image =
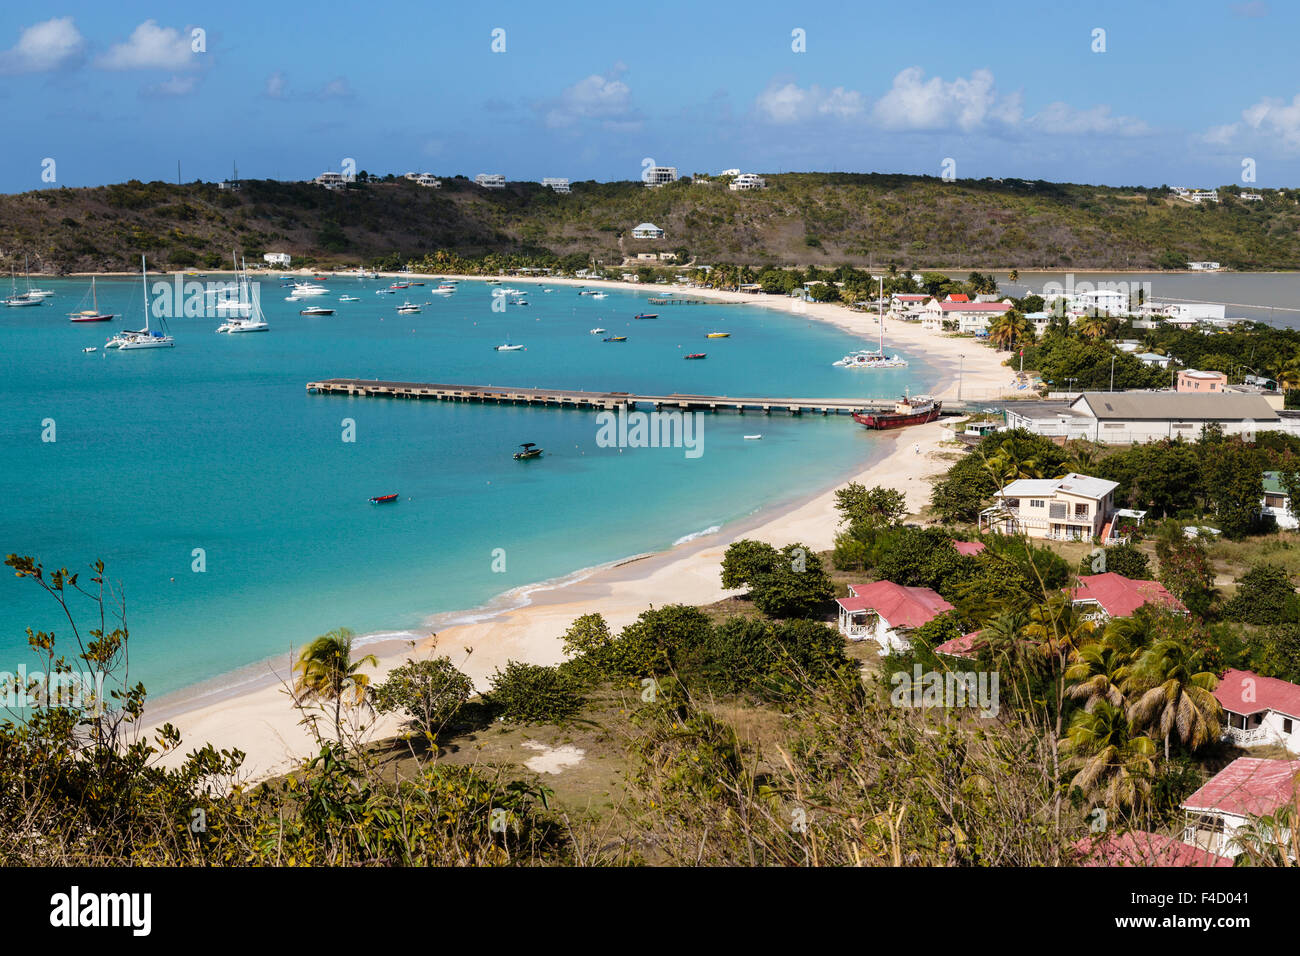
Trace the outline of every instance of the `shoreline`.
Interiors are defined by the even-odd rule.
[[[929,484],[924,479],[947,466],[932,462],[932,455],[952,433],[939,421],[879,435],[863,461],[811,489],[798,489],[713,532],[698,534],[659,551],[630,556],[548,580],[516,587],[476,607],[431,615],[419,629],[382,631],[360,636],[357,648],[380,659],[370,678],[376,682],[408,659],[444,653],[484,691],[493,672],[510,660],[549,665],[563,660],[560,638],[573,619],[585,613],[601,613],[616,632],[649,607],[672,603],[705,605],[735,594],[720,588],[720,566],[724,548],[739,537],[751,537],[781,546],[798,540],[817,551],[831,547],[838,522],[833,492],[850,480],[897,488],[907,494],[910,513],[918,512],[928,502]],[[172,723],[183,733],[184,746],[163,761],[177,764],[188,749],[204,744],[246,752],[242,777],[253,781],[280,772],[315,748],[286,697],[284,682],[291,680],[291,651],[169,693],[148,704],[141,727]],[[935,335],[900,322],[886,324],[887,343],[918,353],[938,376],[932,392],[939,399],[957,393],[959,371],[965,391],[1003,389],[1012,376],[999,353],[971,340]],[[783,296],[766,297],[725,291],[668,287],[675,293],[735,304],[755,305],[814,321],[826,321],[854,335],[874,341],[878,331],[876,316],[829,303],[800,303]],[[604,287],[624,291],[660,291],[614,280],[508,279],[515,285]],[[372,738],[397,733],[398,717],[374,715],[367,729]],[[486,277],[464,276],[458,281],[483,281]]]

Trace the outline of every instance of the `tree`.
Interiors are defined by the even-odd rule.
[[[722,566],[722,585],[729,589],[748,586],[756,607],[766,615],[774,617],[805,617],[819,613],[834,595],[833,585],[817,554],[799,543],[787,545],[779,551],[764,543],[743,539],[727,547]]]
[[[553,667],[546,667],[509,660],[504,671],[498,668],[490,679],[491,690],[485,697],[508,723],[560,723],[576,712],[584,702],[569,675]]]
[[[1000,348],[1010,349],[1020,342],[1033,340],[1033,327],[1021,312],[1012,309],[996,317],[990,325],[989,330],[989,339]]]
[[[1130,674],[1132,661],[1132,652],[1103,638],[1103,640],[1087,644],[1075,652],[1064,676],[1071,683],[1066,692],[1068,697],[1085,701],[1085,710],[1093,710],[1098,702],[1103,701],[1117,708],[1123,708],[1126,703],[1123,688]]]
[[[851,482],[846,487],[835,490],[836,508],[840,513],[842,522],[852,527],[860,525],[874,526],[895,524],[908,512],[905,494],[900,491],[879,486],[869,489],[857,482]]]
[[[1169,761],[1171,740],[1176,737],[1193,752],[1218,738],[1222,717],[1222,709],[1212,692],[1219,680],[1211,671],[1203,669],[1202,652],[1179,637],[1165,637],[1141,654],[1130,678],[1132,702],[1128,714],[1136,726],[1149,727],[1164,739],[1165,760]]]
[[[1223,614],[1226,619],[1258,625],[1267,625],[1300,622],[1300,602],[1285,570],[1280,566],[1269,564],[1260,564],[1254,566],[1237,580],[1237,591],[1234,597],[1223,605]]]
[[[603,616],[598,613],[589,613],[576,618],[562,638],[562,645],[565,654],[570,657],[599,651],[609,647],[613,640],[609,627]]]
[[[365,704],[370,683],[370,677],[360,671],[363,666],[378,667],[378,660],[372,653],[352,661],[353,632],[346,628],[338,628],[316,638],[301,651],[294,668],[297,675],[293,691],[300,699],[307,698],[314,699],[325,705],[333,703],[333,718],[336,742],[343,745],[342,708],[346,702],[350,707]]]
[[[1151,573],[1149,559],[1145,553],[1126,541],[1125,543],[1104,548],[1100,555],[1087,554],[1082,558],[1078,570],[1080,574],[1090,574],[1110,572],[1117,573],[1131,579],[1144,580],[1149,579]]]
[[[721,584],[724,589],[732,590],[749,585],[758,575],[771,569],[777,561],[777,550],[770,544],[749,539],[741,539],[728,546],[721,565]]]
[[[1258,449],[1247,446],[1240,439],[1235,438],[1219,442],[1207,442],[1202,473],[1207,504],[1211,505],[1223,533],[1231,538],[1241,538],[1257,525],[1260,506],[1263,496],[1263,476],[1264,464]]]
[[[473,692],[473,681],[455,667],[447,656],[442,656],[431,660],[409,661],[390,672],[387,679],[374,688],[375,707],[381,714],[401,710],[407,715],[406,728],[433,742],[444,726],[451,721]]]
[[[1161,540],[1157,542],[1157,555],[1159,563],[1159,581],[1192,612],[1203,617],[1207,615],[1215,595],[1213,587],[1214,574],[1204,547],[1198,542],[1179,537],[1171,540]]]
[[[1061,744],[1062,753],[1066,754],[1065,768],[1075,770],[1071,785],[1090,795],[1099,795],[1107,807],[1113,810],[1138,807],[1149,795],[1155,771],[1155,746],[1149,737],[1136,734],[1134,726],[1121,709],[1105,700],[1099,700],[1093,710],[1078,710],[1071,721],[1067,737]]]

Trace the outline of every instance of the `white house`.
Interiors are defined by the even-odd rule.
[[[1186,815],[1183,842],[1230,858],[1239,855],[1242,846],[1234,839],[1250,818],[1271,815],[1284,805],[1295,801],[1298,768],[1294,761],[1241,757],[1236,759],[1185,800],[1181,806]],[[1290,833],[1279,833],[1279,842],[1286,846]]]
[[[1103,536],[1113,516],[1113,492],[1119,485],[1115,482],[1073,473],[1060,478],[1044,479],[1018,479],[1007,484],[993,496],[997,503],[979,514],[980,530],[1059,540],[1087,540]]]
[[[1265,471],[1263,475],[1264,496],[1261,502],[1261,515],[1274,517],[1278,527],[1289,530],[1294,530],[1300,527],[1300,522],[1292,509],[1290,497],[1281,482],[1281,473],[1277,471]]]
[[[1243,192],[1239,194],[1239,199],[1245,201],[1263,201],[1263,194],[1252,192]]]
[[[1261,676],[1252,672],[1233,669],[1226,672],[1213,692],[1225,712],[1227,736],[1240,747],[1279,744],[1292,753],[1300,753],[1300,686],[1283,680]]]
[[[901,586],[888,581],[878,581],[867,585],[849,587],[849,597],[837,599],[839,630],[851,640],[873,639],[881,645],[881,653],[906,650],[911,646],[905,633],[954,608],[936,592],[928,588]]]
[[[1193,440],[1199,437],[1203,426],[1212,423],[1220,424],[1225,434],[1249,434],[1269,430],[1292,431],[1264,396],[1230,391],[1198,394],[1161,391],[1092,392],[1088,390],[1066,404],[1024,403],[1022,407],[1008,406],[1007,423],[1010,428],[1022,428],[1051,437],[1084,438],[1101,443],[1126,444],[1178,437]]]
[[[1154,580],[1131,579],[1114,572],[1105,572],[1097,574],[1080,575],[1074,589],[1068,592],[1072,606],[1079,608],[1085,618],[1103,623],[1112,618],[1130,617],[1140,608],[1149,604],[1165,608],[1179,614],[1187,614],[1187,608],[1161,584]]]
[[[489,189],[505,189],[506,181],[503,174],[491,174],[481,173],[475,176],[475,181],[479,186]]]
[[[289,267],[291,260],[291,256],[287,253],[275,253],[265,253],[263,258],[266,263],[272,266],[283,267]]]
[[[333,171],[325,171],[313,180],[314,184],[319,185],[332,190],[337,190],[345,188],[349,180],[341,173]]]
[[[633,238],[638,239],[652,240],[664,238],[664,230],[661,228],[649,222],[644,222],[633,228],[632,233]]]
[[[729,186],[730,191],[736,191],[762,189],[766,188],[766,181],[761,177],[755,174],[749,173],[735,175]]]
[[[651,188],[674,182],[678,179],[678,173],[676,167],[664,166],[650,166],[643,169],[642,178],[646,186]]]
[[[922,327],[928,331],[942,331],[945,321],[953,323],[959,332],[980,334],[987,333],[990,320],[1008,311],[1013,307],[1011,301],[994,302],[941,301],[932,297],[921,310]]]
[[[567,194],[571,192],[570,182],[567,178],[553,177],[546,177],[540,183],[545,187],[551,188],[553,192],[561,194]]]
[[[1221,267],[1219,262],[1215,261],[1193,261],[1188,263],[1189,270],[1194,271],[1218,271]]]

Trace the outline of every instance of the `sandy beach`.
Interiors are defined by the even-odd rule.
[[[910,510],[919,511],[929,499],[929,478],[948,466],[935,454],[953,433],[940,422],[880,434],[881,440],[864,446],[864,461],[855,475],[827,475],[825,487],[791,490],[791,503],[662,552],[594,570],[551,587],[530,588],[517,606],[442,629],[435,636],[421,634],[416,647],[396,639],[365,647],[380,658],[372,679],[376,681],[409,658],[444,654],[473,679],[479,691],[487,689],[487,678],[510,659],[552,665],[562,659],[560,638],[573,619],[584,613],[601,612],[615,632],[652,605],[711,603],[731,594],[720,587],[720,562],[727,545],[740,537],[755,538],[779,546],[798,541],[818,551],[832,546],[838,517],[834,509],[834,490],[850,480],[900,489],[907,495]],[[244,774],[252,780],[285,770],[315,748],[283,686],[290,677],[288,655],[241,672],[240,688],[201,695],[181,692],[151,704],[142,727],[171,722],[183,732],[183,751],[166,758],[171,764],[202,743],[246,752]],[[957,397],[959,371],[963,398],[990,399],[1009,388],[1013,373],[1001,364],[1003,355],[970,339],[956,339],[924,332],[918,325],[888,321],[886,349],[921,355],[941,378],[928,385],[938,398]],[[676,287],[655,287],[694,297],[774,308],[800,317],[830,322],[874,344],[879,328],[876,317],[833,304],[793,303],[788,298]],[[517,286],[602,286],[627,291],[628,283],[557,279],[531,280],[512,277],[505,281]],[[396,719],[379,718],[369,726],[376,738],[396,732]]]

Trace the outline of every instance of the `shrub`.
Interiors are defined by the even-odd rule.
[[[413,732],[433,738],[457,713],[473,692],[473,681],[455,667],[447,656],[430,660],[408,661],[391,672],[386,680],[373,689],[374,703],[378,712],[387,713],[400,710],[407,715],[405,726]]]
[[[575,713],[584,702],[570,676],[555,668],[529,664],[511,660],[503,671],[498,668],[490,679],[491,691],[485,698],[505,720],[512,723],[559,723]]]
[[[1149,559],[1145,553],[1127,542],[1103,549],[1101,555],[1087,554],[1081,560],[1077,573],[1087,575],[1108,572],[1113,572],[1132,579],[1149,579],[1151,575]]]
[[[1300,621],[1300,601],[1284,569],[1276,565],[1263,564],[1254,566],[1237,580],[1237,594],[1223,605],[1223,614],[1226,619],[1258,625],[1293,623]]]

